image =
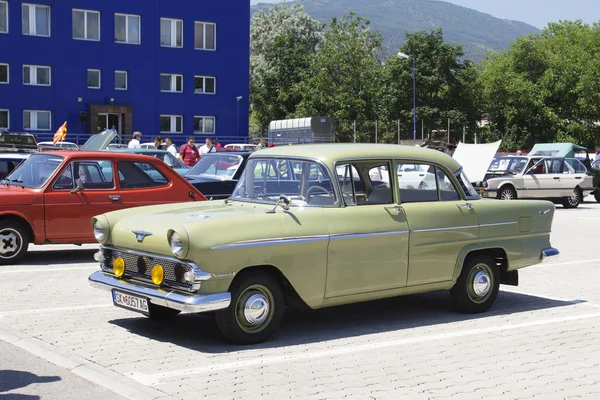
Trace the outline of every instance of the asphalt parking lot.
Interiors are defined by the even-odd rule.
[[[140,315],[113,307],[109,293],[91,289],[86,278],[98,267],[92,258],[95,246],[61,247],[36,246],[22,266],[0,266],[0,280],[4,299],[0,304],[0,339],[87,380],[99,387],[132,399],[172,398],[177,399],[327,399],[474,398],[531,399],[600,398],[600,219],[600,205],[589,198],[579,208],[568,210],[557,205],[551,241],[562,253],[557,261],[521,270],[519,287],[503,287],[492,311],[471,317],[453,312],[447,292],[418,295],[308,312],[288,312],[279,333],[272,341],[256,346],[239,347],[223,343],[210,316],[183,314],[167,325],[160,325]],[[63,398],[41,387],[61,384],[57,381],[34,382],[47,399]],[[13,370],[9,359],[0,357],[0,370]],[[4,393],[19,395],[21,389],[14,388]]]

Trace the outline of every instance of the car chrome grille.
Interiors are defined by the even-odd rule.
[[[193,270],[192,266],[173,260],[147,255],[143,255],[130,252],[126,252],[115,250],[105,249],[105,261],[102,267],[111,271],[114,259],[121,257],[125,263],[125,274],[142,278],[151,282],[151,270],[157,264],[162,266],[164,271],[164,282],[168,285],[174,285],[187,288],[192,285],[184,280],[184,274],[189,271]]]

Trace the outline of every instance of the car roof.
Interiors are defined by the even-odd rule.
[[[389,144],[378,144],[364,143],[360,144],[350,143],[338,143],[334,144],[312,144],[290,145],[277,146],[256,151],[249,158],[257,158],[265,156],[280,156],[313,158],[322,161],[331,165],[336,161],[346,159],[383,159],[404,158],[434,162],[446,167],[454,173],[461,168],[460,164],[450,156],[439,151],[416,146],[412,146]]]
[[[131,153],[170,153],[166,150],[157,149],[145,148],[132,148],[134,149],[126,148],[115,148],[110,150],[112,151],[110,152]]]
[[[78,158],[79,159],[83,158],[100,159],[109,159],[128,160],[132,159],[142,161],[148,161],[148,156],[141,154],[133,154],[130,152],[104,151],[84,151],[62,150],[56,150],[58,151],[44,152],[33,153],[35,154],[40,154],[58,156],[63,157],[66,159]]]
[[[207,153],[202,157],[207,156],[212,157],[225,154],[226,155],[237,155],[246,156],[246,157],[252,154],[253,154],[253,152],[238,150],[231,151],[227,150],[228,151],[220,151]]]
[[[28,158],[31,154],[34,154],[31,152],[0,152],[0,159],[24,159]]]

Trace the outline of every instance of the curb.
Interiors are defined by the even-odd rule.
[[[0,340],[7,342],[56,365],[62,367],[79,376],[126,398],[132,400],[153,400],[157,399],[166,400],[171,398],[168,394],[135,381],[109,369],[72,354],[64,350],[49,344],[39,339],[31,337],[20,331],[4,324],[0,324]]]

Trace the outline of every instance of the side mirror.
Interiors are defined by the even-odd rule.
[[[284,210],[289,210],[290,208],[291,201],[290,200],[287,196],[283,195],[281,195],[277,203],[273,209],[266,212],[269,213],[273,213],[277,212],[275,211],[277,207],[281,207]]]
[[[82,180],[79,178],[75,180],[76,188],[71,191],[71,194],[74,194],[78,192],[79,191],[83,191],[84,187]]]

